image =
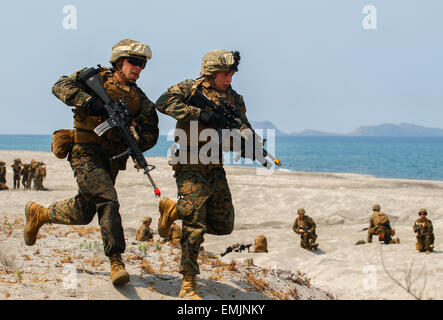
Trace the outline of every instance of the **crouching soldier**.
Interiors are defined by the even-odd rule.
[[[148,241],[152,239],[153,239],[153,231],[150,227],[152,220],[152,219],[149,215],[142,220],[142,224],[138,230],[136,237],[136,240],[139,241]]]
[[[399,238],[393,239],[392,238],[395,234],[395,229],[391,228],[389,219],[385,213],[380,211],[381,209],[380,205],[376,204],[372,207],[373,213],[370,217],[369,221],[368,234],[367,242],[372,244],[372,235],[379,235],[379,241],[382,241],[386,244],[395,243],[400,243]]]
[[[413,226],[414,233],[417,233],[417,238],[416,249],[421,252],[425,252],[428,254],[433,251],[434,245],[434,239],[435,239],[433,231],[433,226],[431,220],[426,218],[427,212],[425,208],[421,208],[418,213],[420,217],[416,220]]]
[[[312,218],[306,215],[305,216],[305,211],[303,208],[299,208],[297,212],[299,216],[296,219],[293,225],[293,231],[301,236],[300,241],[301,247],[307,250],[315,250],[318,248],[318,244],[315,242],[318,236],[315,233],[316,225]]]

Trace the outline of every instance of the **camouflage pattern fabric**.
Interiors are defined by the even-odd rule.
[[[145,224],[143,223],[138,230],[136,236],[136,240],[139,241],[148,241],[152,239],[153,239],[153,230]]]
[[[179,219],[183,220],[183,233],[181,239],[182,254],[180,270],[179,272],[183,274],[196,274],[200,273],[197,261],[200,245],[205,241],[203,237],[205,233],[216,235],[226,235],[231,233],[234,227],[234,209],[225,171],[222,167],[217,167],[210,170],[206,167],[197,165],[179,165],[175,170],[175,175],[178,190],[179,198],[177,202],[177,210]]]
[[[59,224],[74,225],[84,225],[89,224],[97,212],[104,247],[105,255],[109,256],[114,253],[122,253],[125,249],[125,243],[119,208],[119,204],[114,184],[119,170],[114,164],[110,162],[110,152],[97,145],[85,144],[75,144],[72,149],[69,159],[72,168],[78,185],[78,193],[75,197],[52,203],[48,208],[51,222]]]
[[[368,233],[367,242],[372,243],[372,235],[378,235],[380,240],[387,244],[391,243],[392,235],[392,231],[389,219],[384,212],[373,211],[375,212],[370,216],[369,221]]]
[[[18,160],[14,160],[14,164],[12,165],[11,166],[13,170],[13,183],[14,189],[19,188],[20,188],[20,180],[21,176],[22,166],[21,162]]]
[[[200,89],[204,94],[219,106],[221,99],[226,99],[238,107],[243,117],[242,121],[249,124],[246,114],[246,107],[242,96],[237,93],[230,87],[224,92],[219,91],[215,89],[211,81],[204,78],[198,80],[188,79],[171,87],[159,97],[156,103],[157,109],[161,112],[172,117],[177,120],[176,128],[184,131],[187,136],[187,147],[195,148],[200,147],[205,144],[208,140],[198,141],[191,141],[190,126],[190,121],[198,121],[201,112],[200,108],[187,104],[196,88]],[[216,128],[205,126],[199,120],[197,136],[206,128]],[[216,158],[216,162],[211,161],[211,163],[221,163],[220,158]],[[222,157],[221,152],[219,157]]]
[[[414,233],[418,227],[419,232],[417,232],[417,244],[416,246],[417,250],[422,251],[432,251],[433,249],[434,242],[435,238],[433,231],[433,226],[431,220],[427,219],[427,218],[423,220],[419,219],[417,219],[413,226]]]
[[[123,98],[134,117],[132,123],[138,136],[137,143],[143,152],[153,147],[156,143],[159,135],[158,122],[158,118],[155,106],[135,83],[121,84],[109,68],[101,68],[99,74],[102,82],[107,92],[111,99],[116,99]],[[74,128],[92,132],[93,129],[102,122],[103,118],[90,115],[88,109],[83,107],[87,99],[92,96],[98,99],[84,84],[78,81],[78,75],[87,68],[75,72],[69,76],[62,76],[55,84],[52,89],[53,94],[69,106],[74,106]],[[117,127],[106,132],[104,139],[119,143],[120,142]]]
[[[54,223],[77,225],[89,224],[97,212],[106,256],[123,253],[125,249],[125,243],[116,189],[114,186],[118,171],[125,169],[127,158],[111,163],[110,158],[124,148],[119,136],[114,128],[107,132],[102,140],[110,140],[114,144],[74,143],[71,151],[68,157],[79,188],[76,197],[53,203],[48,209],[50,218]],[[158,125],[158,118],[155,106],[135,83],[120,83],[110,68],[101,68],[99,74],[106,91],[111,99],[123,99],[126,103],[133,116],[131,124],[138,136],[137,143],[143,152],[151,148],[156,144],[159,132]],[[74,106],[74,128],[97,137],[92,130],[104,119],[89,114],[89,109],[84,107],[86,99],[92,96],[98,99],[85,85],[78,80],[78,74],[86,68],[76,72],[69,76],[62,76],[54,85],[52,89],[53,94],[69,106]],[[112,145],[117,147],[105,147]]]
[[[6,184],[6,168],[4,164],[0,165],[0,190],[7,190],[9,189]]]
[[[316,226],[314,220],[310,217],[306,215],[304,215],[302,219],[300,216],[295,219],[293,226],[293,231],[298,234],[300,234],[300,243],[301,247],[310,250],[317,239],[319,237],[315,234]],[[305,227],[309,230],[306,232],[301,233],[300,230],[301,227]]]
[[[24,164],[21,172],[22,178],[22,182],[24,189],[29,189],[28,182],[28,178],[29,170],[28,172],[29,164]]]

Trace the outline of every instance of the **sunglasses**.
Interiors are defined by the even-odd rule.
[[[135,58],[127,58],[127,60],[130,64],[134,66],[138,66],[142,68],[143,69],[144,69],[146,65],[146,61],[141,59]]]

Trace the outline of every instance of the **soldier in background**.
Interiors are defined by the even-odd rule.
[[[434,239],[435,239],[433,231],[433,226],[431,220],[427,219],[427,209],[421,208],[418,213],[420,217],[416,220],[413,226],[414,233],[417,233],[417,238],[416,249],[422,252],[426,252],[428,255],[434,248]]]
[[[37,190],[42,190],[44,191],[49,190],[43,186],[43,181],[46,177],[46,166],[44,162],[37,162],[37,166],[35,168],[33,172],[34,182],[34,189]]]
[[[29,170],[30,164],[23,164],[23,167],[21,172],[22,178],[22,183],[25,190],[30,189],[29,184],[28,186],[28,182]]]
[[[393,239],[392,238],[395,234],[395,230],[391,227],[389,219],[385,213],[380,211],[381,209],[380,204],[376,204],[372,207],[373,213],[369,219],[368,235],[367,240],[368,243],[372,243],[372,235],[379,235],[379,241],[384,241],[385,244],[396,243],[400,243],[399,238]]]
[[[6,184],[6,163],[2,161],[0,161],[0,190],[7,190],[9,189]]]
[[[35,169],[37,166],[38,165],[36,160],[34,159],[32,159],[30,165],[29,163],[28,172],[27,183],[28,189],[31,189],[32,183],[32,182],[34,179],[34,173]],[[35,181],[34,183],[34,190],[35,188]]]
[[[22,169],[22,163],[20,158],[16,158],[15,160],[14,158],[14,162],[11,166],[13,169],[13,181],[14,189],[19,189],[20,187],[20,181]]]
[[[139,241],[148,241],[152,239],[153,239],[153,231],[150,227],[152,220],[152,219],[149,215],[142,220],[142,224],[138,230],[136,236],[136,240]]]
[[[305,211],[304,208],[300,208],[297,210],[298,216],[294,222],[293,227],[294,232],[300,235],[300,241],[301,247],[309,251],[311,250],[315,250],[318,248],[318,244],[315,242],[318,236],[315,234],[316,226],[315,222],[309,216],[305,215]]]

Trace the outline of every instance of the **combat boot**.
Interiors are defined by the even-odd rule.
[[[50,223],[51,221],[49,217],[49,213],[48,209],[44,207],[33,201],[29,201],[25,207],[25,212],[26,222],[24,228],[24,238],[26,245],[31,246],[35,244],[38,232],[41,226],[46,223]]]
[[[182,298],[190,298],[194,300],[203,300],[203,298],[198,294],[197,290],[196,275],[189,274],[185,274],[183,279],[182,286],[179,296]]]
[[[158,222],[158,231],[161,237],[167,238],[169,234],[170,228],[173,222],[178,219],[178,215],[176,207],[177,207],[177,203],[171,199],[165,197],[160,200],[159,204],[159,208],[160,216]]]
[[[111,267],[111,271],[110,275],[112,282],[113,285],[121,285],[126,283],[130,281],[130,277],[129,274],[126,270],[120,254],[113,254],[109,256],[109,258]]]

